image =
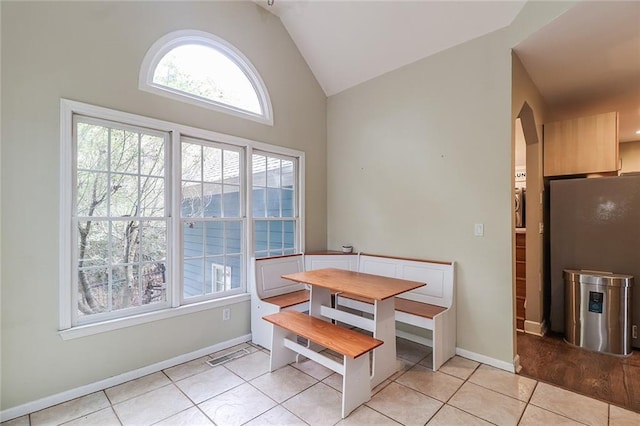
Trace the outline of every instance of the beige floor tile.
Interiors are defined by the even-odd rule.
[[[296,394],[310,387],[317,382],[314,378],[290,366],[286,366],[273,372],[262,375],[251,381],[251,384],[271,398],[280,403],[290,398]],[[341,381],[342,376],[338,375]]]
[[[335,372],[325,367],[320,364],[308,359],[304,359],[300,362],[295,362],[289,365],[309,375],[318,380],[323,380]]]
[[[282,406],[309,424],[315,426],[333,425],[341,419],[341,395],[338,391],[323,383],[318,383],[299,394],[284,402]]]
[[[150,425],[159,421],[167,418],[194,405],[175,385],[171,384],[166,386],[114,405],[113,408],[124,426],[141,426]]]
[[[120,426],[121,424],[114,411],[111,407],[106,408],[71,421],[67,423],[64,423],[64,426]]]
[[[278,405],[265,413],[245,424],[245,426],[306,426],[307,424],[292,413],[281,406]]]
[[[424,358],[417,364],[422,365],[431,369],[433,368],[433,353],[431,353]]]
[[[640,425],[640,413],[633,412],[610,404],[609,409],[609,426],[635,426]]]
[[[165,386],[171,383],[167,376],[161,372],[157,372],[104,390],[112,405],[135,397],[158,388]]]
[[[164,373],[174,382],[209,370],[214,367],[212,367],[206,363],[212,358],[208,357],[202,357],[164,370]]]
[[[608,404],[591,398],[567,391],[563,389],[543,383],[538,383],[534,392],[531,398],[530,403],[539,407],[589,425],[606,425],[608,421]]]
[[[338,422],[336,426],[354,426],[371,425],[394,426],[399,426],[399,423],[372,409],[364,405],[362,405],[351,413],[348,417]]]
[[[0,423],[1,426],[29,426],[30,424],[29,419],[29,415],[24,415],[11,420],[10,420]]]
[[[525,402],[528,402],[536,386],[537,381],[523,376],[518,375],[486,365],[481,365],[468,380],[471,382]]]
[[[441,402],[407,387],[395,383],[391,383],[372,398],[366,405],[375,410],[404,425],[424,425],[438,410],[442,406]]]
[[[526,403],[499,393],[481,387],[472,383],[466,382],[453,396],[449,401],[449,405],[453,406],[497,425],[516,425],[525,408]]]
[[[426,346],[401,338],[396,338],[396,353],[398,358],[401,358],[413,364],[415,364],[423,360],[427,356],[431,353],[432,349],[430,347]]]
[[[518,426],[536,426],[543,425],[566,426],[579,426],[583,424],[557,414],[532,405],[528,405],[525,410]]]
[[[444,405],[427,424],[429,426],[450,426],[454,425],[475,426],[489,426],[491,423],[449,405]]]
[[[104,392],[100,391],[76,399],[30,414],[31,426],[60,424],[87,415],[105,408],[109,407],[109,401]]]
[[[178,413],[154,425],[155,426],[211,426],[215,424],[195,406]]]
[[[429,368],[418,364],[414,367],[406,372],[395,381],[399,383],[446,403],[451,397],[460,387],[463,383],[463,380],[438,371],[434,372]]]
[[[250,354],[228,362],[224,364],[224,366],[245,380],[250,380],[268,372],[270,367],[270,357],[261,351],[257,351]]]
[[[343,376],[337,373],[334,373],[328,377],[323,380],[322,382],[341,392],[342,392],[342,388]]]
[[[373,388],[371,392],[372,393],[372,397],[379,392],[385,388],[390,384],[392,383],[392,381],[387,379]]]
[[[209,371],[195,375],[179,381],[175,383],[189,398],[197,404],[232,388],[240,385],[244,382],[241,378],[222,366],[216,366]]]
[[[199,404],[199,408],[217,425],[241,425],[273,408],[278,404],[250,384],[246,383]]]
[[[459,356],[455,356],[449,360],[438,370],[441,372],[452,375],[461,379],[466,380],[476,369],[480,364],[480,363]]]

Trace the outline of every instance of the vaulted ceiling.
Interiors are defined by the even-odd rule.
[[[259,4],[279,17],[328,97],[368,80],[456,45],[509,25],[525,5],[525,0],[501,1],[395,1],[274,0],[270,7],[265,0],[255,0]],[[640,140],[635,131],[640,129],[640,1],[583,1],[514,48],[550,108],[565,108],[577,104],[589,104],[593,110],[603,109],[620,111],[620,141]]]

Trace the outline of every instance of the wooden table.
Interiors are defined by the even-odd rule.
[[[327,319],[332,319],[358,327],[372,332],[375,338],[382,340],[384,344],[374,350],[371,380],[371,388],[375,387],[396,372],[395,319],[394,296],[425,285],[425,283],[332,268],[328,268],[283,275],[282,278],[311,285],[310,307],[309,314],[315,317]],[[374,311],[373,320],[333,308],[331,304],[331,293],[346,293],[374,300]]]

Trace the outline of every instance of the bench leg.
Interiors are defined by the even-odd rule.
[[[295,362],[297,353],[284,346],[284,342],[287,337],[295,339],[295,335],[282,328],[276,326],[272,326],[273,330],[272,331],[271,350],[270,357],[270,371],[272,372],[290,363]]]
[[[344,370],[343,376],[342,413],[342,418],[347,417],[351,412],[364,403],[370,400],[371,394],[369,367],[369,356],[366,354],[355,359],[343,356]]]

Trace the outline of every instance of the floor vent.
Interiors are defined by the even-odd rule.
[[[246,348],[244,348],[233,352],[226,355],[221,356],[208,361],[206,362],[212,367],[226,362],[241,357],[250,353]]]

